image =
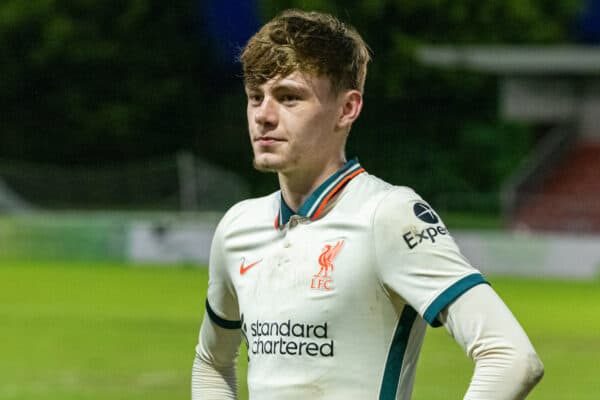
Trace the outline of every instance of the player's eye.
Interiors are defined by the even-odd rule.
[[[284,94],[286,95],[282,95],[280,101],[283,103],[291,105],[298,101],[300,98],[299,96],[292,94]]]
[[[254,105],[258,105],[261,103],[262,99],[262,95],[255,93],[252,93],[248,94],[248,100],[250,104]]]

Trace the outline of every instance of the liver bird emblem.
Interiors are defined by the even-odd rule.
[[[318,263],[319,263],[321,267],[317,274],[314,275],[314,277],[318,277],[327,278],[330,271],[333,271],[334,267],[333,261],[343,246],[345,241],[341,240],[334,245],[333,246],[329,244],[325,245],[318,259]]]

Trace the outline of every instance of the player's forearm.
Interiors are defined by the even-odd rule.
[[[543,376],[543,366],[527,336],[515,318],[495,292],[488,285],[480,285],[471,289],[452,304],[441,315],[445,326],[455,339],[475,362],[475,370],[471,383],[465,396],[466,400],[514,400],[524,398]]]
[[[237,398],[236,359],[241,340],[240,329],[225,329],[215,324],[206,313],[201,327],[192,372],[192,380],[191,384],[192,400],[225,400]]]
[[[235,371],[235,367],[222,367],[218,368],[204,361],[197,355],[193,363],[191,386],[192,400],[233,400],[237,399],[237,383]]]

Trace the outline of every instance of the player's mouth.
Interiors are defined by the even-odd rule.
[[[273,145],[277,143],[284,142],[285,140],[280,138],[269,136],[263,136],[259,137],[256,137],[254,141],[260,145],[264,146],[268,146]]]

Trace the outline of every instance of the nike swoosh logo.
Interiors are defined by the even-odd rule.
[[[240,266],[240,275],[242,275],[244,274],[250,269],[262,261],[262,259],[247,265],[244,265],[245,259],[242,259],[242,262]]]

